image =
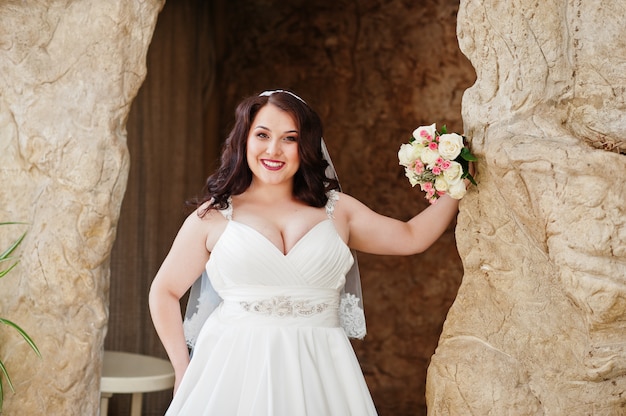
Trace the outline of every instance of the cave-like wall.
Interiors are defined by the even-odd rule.
[[[19,265],[2,279],[0,293],[0,315],[18,323],[31,335],[41,352],[41,359],[37,358],[18,334],[3,324],[0,328],[0,355],[12,378],[16,392],[11,392],[5,379],[3,415],[96,415],[99,407],[100,368],[108,315],[109,258],[115,235],[121,202],[126,186],[129,159],[125,126],[131,103],[146,74],[145,56],[162,2],[157,0],[140,2],[88,0],[76,2],[42,1],[34,2],[4,0],[0,5],[0,221],[20,221],[24,224],[1,228],[0,251],[25,230],[26,236],[18,252],[22,256]]]
[[[479,158],[480,192],[470,194],[458,219],[457,239],[466,272],[428,373],[428,408],[431,415],[489,414],[498,415],[624,415],[626,406],[626,188],[626,120],[624,116],[626,83],[625,2],[536,1],[518,0],[507,3],[492,1],[461,1],[458,25],[460,46],[474,64],[479,79],[463,98],[463,117]]]

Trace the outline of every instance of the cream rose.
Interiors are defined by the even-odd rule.
[[[399,164],[407,167],[412,166],[415,160],[419,158],[422,152],[423,146],[414,143],[412,144],[402,144],[398,152]]]
[[[413,187],[417,185],[419,183],[413,170],[409,168],[406,168],[405,171],[405,175],[408,179],[410,183]]]
[[[449,184],[455,183],[461,181],[461,177],[463,174],[463,169],[461,164],[457,162],[452,161],[448,169],[444,170],[443,175],[446,180]]]
[[[429,147],[425,147],[422,151],[421,155],[421,159],[424,164],[428,166],[434,164],[435,162],[440,156],[439,152],[436,150],[430,149]]]
[[[457,158],[461,151],[464,146],[463,143],[463,138],[459,134],[453,133],[448,134],[444,134],[440,135],[439,140],[439,152],[442,157],[449,160],[453,160]]]
[[[448,193],[452,198],[457,199],[461,199],[466,193],[466,189],[465,182],[461,180],[449,185]]]
[[[434,185],[436,190],[442,192],[447,192],[449,188],[449,185],[447,181],[444,177],[440,176],[435,179],[435,181]]]
[[[431,138],[435,136],[436,132],[436,123],[431,124],[433,125],[427,126],[421,126],[414,130],[413,135],[413,137],[421,143],[421,141],[425,139],[430,137]]]

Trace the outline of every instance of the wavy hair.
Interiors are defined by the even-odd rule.
[[[298,148],[300,163],[298,171],[294,175],[293,196],[312,207],[322,207],[328,202],[327,192],[333,189],[338,189],[339,185],[336,179],[327,177],[325,172],[330,163],[323,157],[321,142],[323,135],[322,123],[317,113],[304,102],[292,94],[282,91],[268,95],[247,97],[237,107],[235,113],[235,123],[223,146],[219,167],[207,180],[201,196],[187,204],[198,207],[209,201],[208,207],[199,213],[202,217],[211,209],[226,209],[229,205],[229,196],[242,194],[251,185],[252,173],[248,165],[246,156],[248,135],[255,117],[261,108],[269,104],[273,105],[293,116],[299,131]]]

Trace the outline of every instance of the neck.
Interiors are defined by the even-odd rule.
[[[253,180],[246,193],[260,200],[274,201],[276,202],[293,199],[293,183],[285,183],[273,185],[269,184],[262,184],[258,183]]]

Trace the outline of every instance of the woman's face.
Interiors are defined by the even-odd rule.
[[[299,132],[294,118],[288,113],[271,104],[267,104],[260,109],[253,120],[247,139],[247,161],[253,175],[253,184],[255,181],[273,185],[293,182],[293,178],[300,165],[298,149]]]

